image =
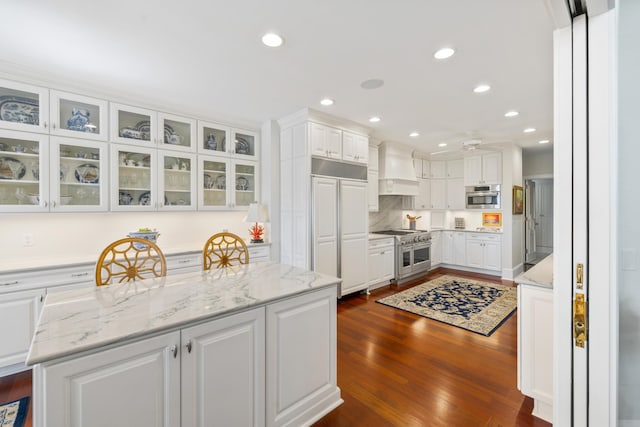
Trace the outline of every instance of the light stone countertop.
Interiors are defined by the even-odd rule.
[[[545,258],[530,269],[516,277],[514,281],[519,284],[530,285],[548,288],[553,288],[553,254],[550,254]]]
[[[368,235],[368,239],[371,240],[376,240],[380,239],[389,238],[393,239],[396,238],[392,235],[389,235],[373,233],[369,233]]]
[[[28,366],[126,340],[181,327],[189,324],[265,304],[272,301],[339,284],[341,279],[270,261],[202,272],[187,273],[155,279],[48,294],[33,338],[27,361]]]
[[[498,231],[493,230],[487,227],[485,230],[467,229],[444,228],[434,228],[430,231],[449,231],[468,232],[477,233],[498,234],[503,234],[502,228]]]

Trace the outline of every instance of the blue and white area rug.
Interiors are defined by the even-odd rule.
[[[449,324],[480,334],[487,336],[491,335],[516,309],[517,303],[517,288],[454,276],[445,275],[420,285],[381,299],[377,302]]]
[[[0,404],[0,427],[20,427],[24,426],[28,410],[30,398],[28,396],[9,403]]]

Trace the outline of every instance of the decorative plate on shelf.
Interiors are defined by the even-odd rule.
[[[236,137],[236,146],[235,150],[236,154],[242,154],[246,155],[250,154],[250,145],[248,141],[244,138],[237,136]]]
[[[138,199],[138,204],[142,206],[149,206],[151,203],[151,193],[148,191],[141,194]]]
[[[26,168],[24,164],[18,160],[14,158],[10,157],[0,157],[0,179],[5,179],[18,180],[24,177],[26,172]]]
[[[224,175],[219,175],[215,180],[215,185],[217,189],[226,189],[226,176]]]
[[[165,123],[164,126],[164,143],[169,144],[178,144],[180,138],[176,138],[177,134],[176,134],[174,129],[169,125]],[[173,138],[172,135],[176,135]]]
[[[241,176],[236,179],[236,190],[242,190],[244,191],[249,189],[249,181],[244,177]]]
[[[145,140],[150,140],[151,133],[151,129],[150,122],[151,121],[145,120],[138,122],[135,127],[135,128],[139,133],[140,131],[140,139]]]
[[[97,165],[87,163],[79,166],[75,169],[75,177],[78,182],[86,184],[95,184],[99,182],[99,169]]]
[[[214,184],[214,181],[212,177],[208,174],[204,174],[203,181],[203,187],[206,189],[212,189]]]
[[[133,198],[130,193],[122,191],[120,191],[119,194],[119,205],[131,205]]]
[[[7,95],[5,96],[0,96],[0,119],[5,121],[21,123],[31,125],[39,125],[39,104],[37,100],[18,96]]]

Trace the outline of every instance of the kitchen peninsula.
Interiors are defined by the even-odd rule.
[[[126,284],[48,294],[26,363],[34,366],[34,426],[128,426],[147,425],[172,426],[215,425],[308,425],[342,403],[336,380],[336,295],[340,279],[276,263],[258,263],[207,272],[189,273]]]

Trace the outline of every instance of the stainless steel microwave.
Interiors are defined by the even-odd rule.
[[[466,199],[466,209],[500,209],[500,185],[483,185],[481,186],[469,186],[465,187]]]

